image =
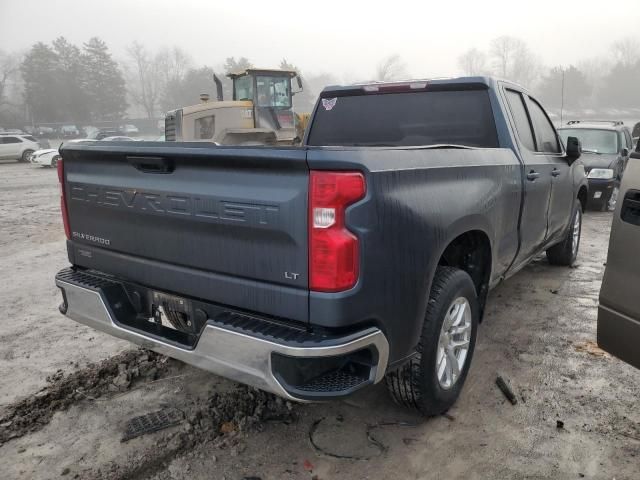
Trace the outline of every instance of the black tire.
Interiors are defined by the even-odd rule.
[[[29,161],[30,156],[34,153],[34,150],[33,150],[28,149],[24,151],[19,161],[25,163]]]
[[[460,394],[471,363],[475,346],[479,316],[479,310],[476,290],[470,276],[464,271],[449,267],[437,267],[428,301],[420,340],[417,349],[417,354],[409,361],[397,370],[389,373],[386,378],[388,388],[394,400],[400,405],[414,409],[426,416],[440,415],[448,410],[456,401]],[[440,334],[443,322],[454,301],[461,297],[467,300],[471,316],[471,322],[469,343],[466,359],[455,382],[447,389],[441,385],[436,369]]]
[[[57,163],[60,158],[61,157],[57,156],[58,155],[54,156],[51,162],[51,168],[55,168],[57,167]]]
[[[546,250],[547,259],[552,265],[569,266],[573,265],[578,255],[580,241],[581,237],[582,217],[582,210],[580,202],[576,199],[574,206],[570,224],[564,240]],[[574,247],[574,231],[576,219],[578,220],[577,240]]]

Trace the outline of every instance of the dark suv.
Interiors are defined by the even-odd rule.
[[[581,141],[583,154],[581,160],[584,165],[589,181],[589,195],[588,208],[602,210],[613,209],[617,196],[622,176],[629,158],[629,153],[634,149],[630,130],[620,121],[598,121],[594,120],[586,121],[574,120],[559,128],[558,132],[566,146],[567,137],[576,137]]]

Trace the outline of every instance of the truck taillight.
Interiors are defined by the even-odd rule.
[[[335,292],[349,289],[356,284],[359,273],[359,239],[345,226],[345,210],[351,204],[364,197],[366,189],[364,176],[358,172],[310,171],[309,203],[309,284],[311,290],[326,292]]]
[[[59,182],[60,192],[60,205],[64,228],[67,239],[71,239],[67,207],[66,203],[65,194],[64,164],[61,158],[57,162],[57,170]]]

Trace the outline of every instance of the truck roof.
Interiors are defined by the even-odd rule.
[[[334,85],[325,87],[320,95],[323,96],[328,93],[338,93],[347,94],[351,92],[366,90],[374,92],[376,88],[383,90],[388,89],[392,89],[397,86],[399,89],[406,86],[417,89],[423,89],[427,86],[445,89],[449,86],[454,87],[458,86],[472,89],[481,88],[491,89],[495,88],[498,81],[506,83],[523,92],[527,92],[527,89],[520,85],[510,81],[487,76],[468,76],[464,77],[433,78],[417,79],[412,79],[384,82],[374,81],[351,84],[352,85]]]
[[[611,120],[572,120],[563,125],[557,129],[590,129],[609,130],[618,131],[626,129],[630,129],[626,126],[625,126],[623,121]]]

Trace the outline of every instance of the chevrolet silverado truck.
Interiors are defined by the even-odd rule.
[[[578,253],[582,214],[588,192],[578,139],[569,138],[565,149],[543,108],[526,90],[514,84],[482,77],[327,87],[319,96],[302,147],[237,147],[195,143],[118,142],[64,145],[58,165],[63,220],[70,266],[57,274],[56,283],[62,294],[61,312],[76,321],[226,377],[300,402],[339,398],[385,379],[395,400],[428,416],[444,412],[456,401],[467,375],[489,290],[545,251],[551,264],[572,265]]]

